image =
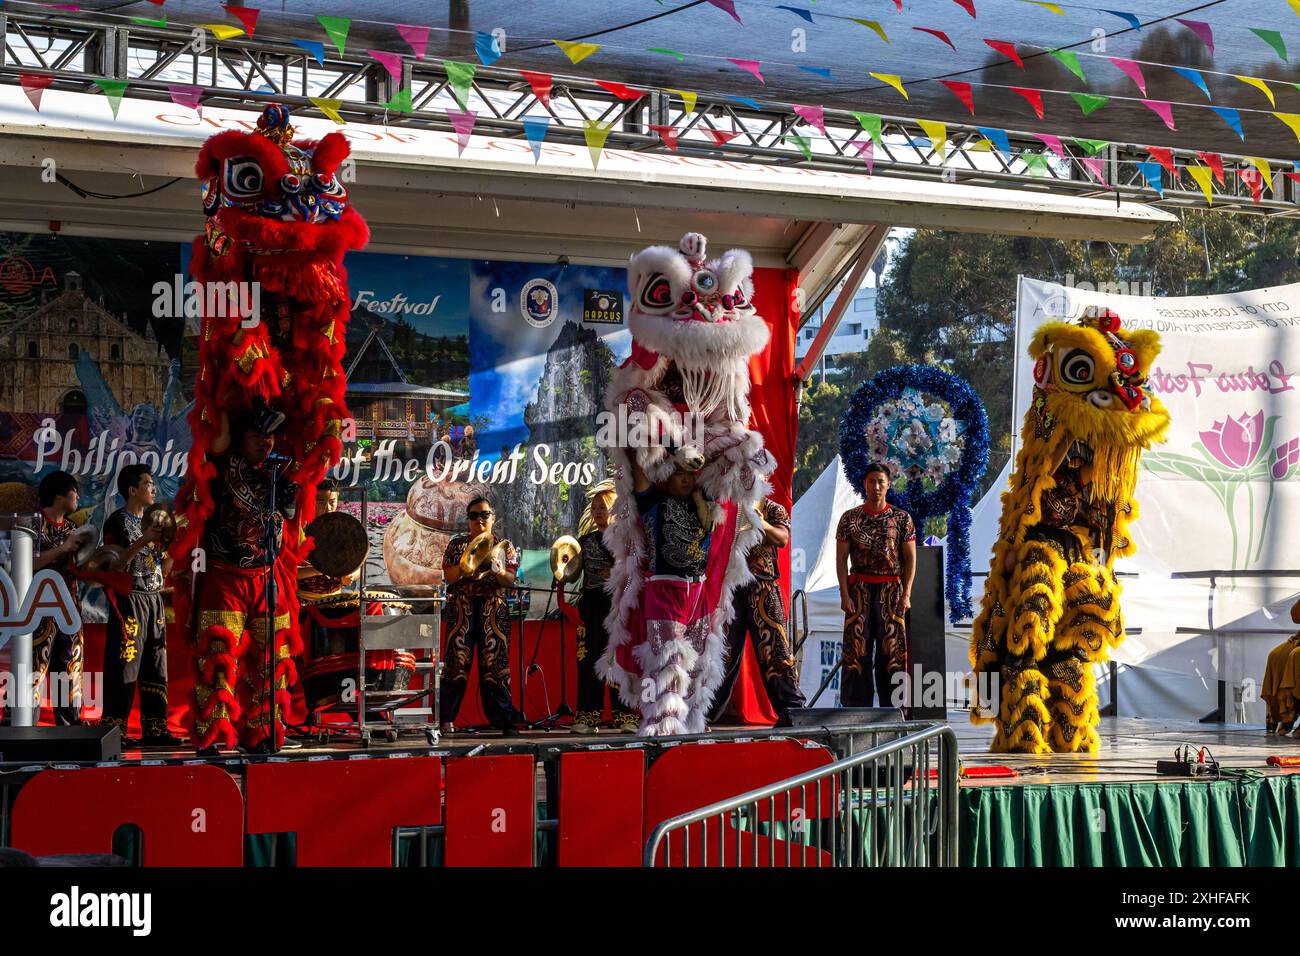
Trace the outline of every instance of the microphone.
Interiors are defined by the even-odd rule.
[[[292,457],[275,452],[270,452],[265,461],[280,464],[292,462]]]

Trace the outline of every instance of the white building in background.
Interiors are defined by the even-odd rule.
[[[833,376],[840,373],[839,356],[866,351],[879,326],[876,308],[878,288],[897,242],[896,238],[891,235],[881,252],[863,278],[862,285],[852,292],[853,296],[825,350],[814,374]],[[842,283],[801,326],[796,335],[796,362],[801,361],[812,345],[838,297],[845,292]]]

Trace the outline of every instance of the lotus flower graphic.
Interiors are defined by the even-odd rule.
[[[1216,421],[1212,429],[1198,432],[1207,452],[1219,463],[1230,469],[1241,469],[1252,465],[1263,447],[1264,416],[1262,410],[1253,416],[1246,413],[1235,419],[1229,418],[1223,422]]]

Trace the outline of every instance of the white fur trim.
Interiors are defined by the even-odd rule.
[[[667,315],[656,315],[638,310],[634,302],[628,318],[628,325],[636,339],[645,347],[663,356],[670,356],[680,364],[701,366],[728,367],[736,360],[747,361],[748,357],[762,351],[768,343],[770,335],[766,322],[756,314],[744,315],[729,321],[715,323],[674,319]]]

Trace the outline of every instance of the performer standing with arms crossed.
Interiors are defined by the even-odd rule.
[[[511,542],[497,537],[493,531],[495,516],[488,499],[478,495],[468,503],[469,532],[457,535],[449,541],[441,565],[447,585],[447,623],[441,695],[440,719],[450,733],[464,697],[473,656],[478,653],[480,698],[487,720],[506,735],[515,732],[508,657],[510,617],[503,591],[514,586],[520,556]]]
[[[841,707],[873,707],[872,680],[880,707],[891,707],[891,674],[907,671],[908,645],[906,614],[909,609],[916,560],[914,523],[909,513],[886,502],[891,475],[886,465],[875,463],[867,466],[863,481],[865,503],[842,514],[837,529],[836,566],[845,618],[842,655]]]
[[[105,683],[104,722],[116,724],[124,738],[138,682],[139,687],[142,736],[141,743],[146,746],[173,746],[184,742],[170,733],[167,726],[168,696],[166,614],[162,591],[165,576],[170,574],[172,561],[161,545],[157,527],[141,528],[144,511],[155,503],[157,488],[147,465],[137,464],[122,468],[117,477],[117,490],[127,503],[109,517],[104,525],[103,542],[125,551],[113,570],[130,574],[133,588],[129,594],[118,594],[107,588],[109,611],[104,665]]]

